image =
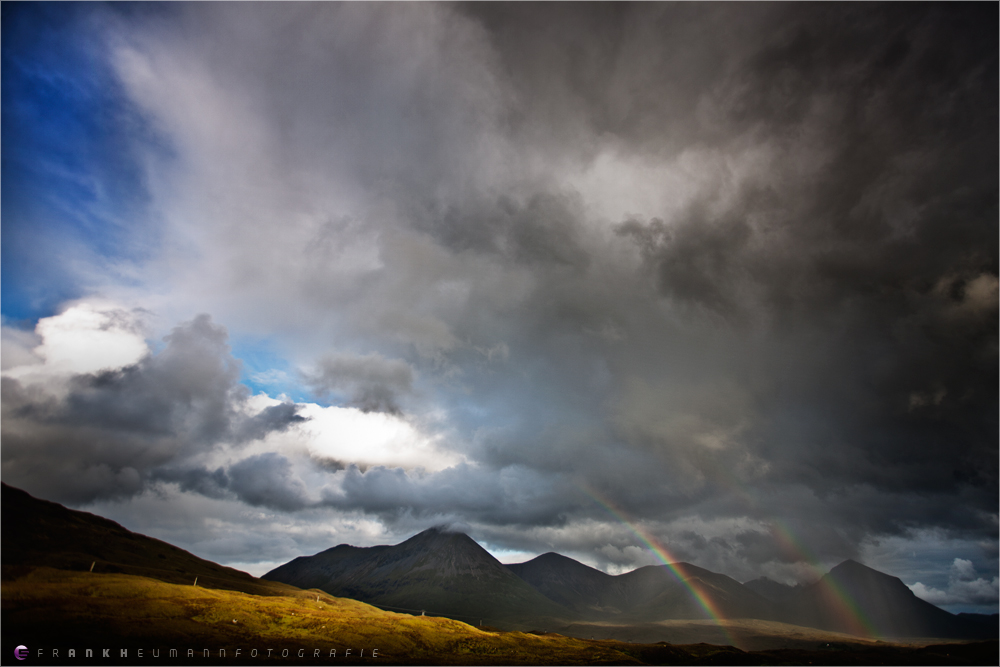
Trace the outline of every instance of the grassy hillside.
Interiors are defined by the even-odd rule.
[[[331,597],[318,591],[302,592],[297,596],[262,596],[167,583],[133,575],[80,573],[41,568],[2,586],[4,651],[9,640],[32,647],[61,648],[64,657],[68,648],[106,647],[131,649],[134,661],[136,649],[210,649],[213,662],[219,662],[218,649],[226,649],[228,661],[242,662],[252,648],[298,651],[303,648],[310,657],[317,648],[326,659],[332,649],[340,659],[352,648],[350,659],[365,660],[378,648],[378,662],[453,664],[635,664],[639,661],[616,649],[617,643],[590,642],[553,635],[487,632],[453,620],[387,612],[356,601]],[[236,648],[242,648],[241,660],[235,660]]]
[[[297,589],[285,584],[258,579],[244,572],[203,559],[168,543],[130,531],[117,523],[96,515],[66,508],[56,503],[38,499],[19,489],[2,484],[3,560],[3,580],[8,580],[39,566],[75,571],[88,571],[92,565],[96,573],[123,573],[146,576],[170,583],[191,584],[197,577],[199,586],[239,591],[261,595],[287,595]]]
[[[745,651],[760,651],[782,649],[819,650],[831,645],[856,650],[880,646],[885,644],[875,639],[865,639],[845,633],[832,632],[774,621],[742,618],[718,621],[708,619],[694,620],[675,619],[646,623],[587,622],[573,624],[554,629],[561,634],[581,638],[610,639],[639,643],[667,642],[680,645],[704,643],[718,645],[731,644]],[[923,641],[914,641],[912,645],[922,645],[934,640],[927,639]]]

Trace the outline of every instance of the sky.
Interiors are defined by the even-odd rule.
[[[127,527],[254,574],[338,544],[394,544],[436,524],[465,531],[505,563],[555,550],[613,574],[660,562],[632,530],[652,537],[673,557],[745,581],[762,575],[787,584],[809,582],[848,557],[900,578],[919,596],[952,611],[998,611],[998,5],[764,4],[2,3],[2,480],[38,496],[115,519]]]

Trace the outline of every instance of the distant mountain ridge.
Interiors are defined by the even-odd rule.
[[[615,583],[614,577],[560,554],[550,552],[541,555],[525,563],[505,565],[509,570],[530,584],[549,599],[567,608],[583,613],[594,611],[601,613],[620,614],[626,606],[626,595]]]
[[[300,557],[264,575],[264,579],[310,588],[318,588],[338,597],[348,597],[378,606],[452,617],[475,625],[481,622],[513,629],[529,629],[540,623],[549,625],[574,615],[547,598],[507,568],[467,535],[437,527],[424,531],[397,545],[363,548],[341,545],[309,557]]]
[[[556,553],[547,553],[525,563],[508,565],[508,569],[524,579],[547,597],[591,620],[607,620],[609,615],[619,621],[645,622],[681,618],[710,618],[705,604],[731,618],[746,618],[775,619],[779,615],[772,602],[725,575],[717,574],[687,563],[675,563],[672,572],[662,566],[646,566],[621,575],[612,576]],[[693,591],[703,598],[705,605],[698,601]]]
[[[835,567],[819,581],[802,589],[787,600],[787,610],[802,624],[817,628],[842,632],[856,633],[858,626],[876,636],[903,637],[940,637],[973,638],[982,636],[982,628],[919,598],[898,578],[878,571],[852,560],[847,560]],[[996,636],[996,626],[990,636]]]
[[[791,585],[783,584],[762,576],[756,579],[750,581],[744,582],[744,585],[768,600],[780,603],[785,601],[794,596],[804,588],[804,585]]]
[[[318,598],[318,592],[263,579],[207,561],[165,542],[135,533],[108,519],[39,499],[4,484],[2,493],[3,525],[2,559],[4,588],[3,635],[5,652],[18,645],[51,646],[55,635],[59,650],[87,645],[115,645],[129,653],[115,664],[134,664],[135,650],[158,645],[192,645],[215,650],[262,643],[292,650],[343,637],[378,637],[377,645],[403,664],[504,664],[509,651],[519,654],[511,661],[523,664],[751,664],[832,664],[831,642],[841,642],[845,636],[783,623],[733,620],[724,633],[713,623],[696,620],[638,626],[586,623],[539,626],[569,637],[513,635],[478,631],[459,624],[383,613],[344,599]],[[433,530],[398,545],[364,548],[342,545],[325,551],[329,574],[356,572],[363,587],[373,571],[392,579],[401,571],[437,586],[439,577],[499,584],[489,604],[503,604],[506,592],[523,592],[524,588],[504,589],[512,576],[526,586],[531,586],[465,535]],[[996,654],[996,641],[966,645],[946,644],[922,649],[850,638],[838,648],[850,664],[989,664]],[[614,577],[557,554],[544,555],[557,574],[564,567],[577,575],[560,577],[565,586],[577,577],[591,577],[598,587],[632,581],[631,573]],[[730,579],[687,564],[674,564],[684,579],[722,588]],[[965,614],[966,620],[983,627],[984,636],[996,636],[997,615]],[[663,568],[640,568],[640,586],[669,573]],[[518,613],[525,613],[525,597],[507,599]],[[663,591],[646,592],[638,606],[654,601]],[[596,641],[583,643],[568,637],[588,638],[597,633]],[[628,599],[629,585],[613,592]],[[527,603],[536,603],[545,597],[538,591]],[[740,643],[742,650],[718,645]],[[777,663],[774,647],[783,650]],[[293,560],[302,564],[314,557]]]
[[[725,618],[773,621],[862,636],[976,638],[998,636],[997,628],[986,618],[960,618],[917,598],[899,579],[850,560],[839,565],[817,582],[806,586],[788,586],[762,578],[743,584],[723,575],[686,563],[643,567],[614,577],[555,552],[546,553],[524,563],[503,565],[466,535],[432,527],[398,545],[363,548],[341,545],[309,557],[300,557],[264,575],[264,579],[324,590],[332,595],[350,597],[370,604],[421,609],[463,620],[479,617],[490,625],[515,629],[534,627],[564,627],[595,622],[634,625],[681,619]]]

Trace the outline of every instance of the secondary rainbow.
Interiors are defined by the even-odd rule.
[[[837,608],[836,612],[852,627],[852,632],[859,635],[873,638],[880,637],[878,632],[851,595],[831,577],[825,577],[818,560],[795,535],[785,522],[774,517],[768,523],[771,535],[782,547],[788,553],[811,569],[818,585],[831,593],[830,599]],[[714,470],[716,480],[722,483],[741,498],[748,507],[758,510],[759,504],[749,488],[726,467],[719,466]]]
[[[823,576],[815,558],[784,524],[779,520],[771,520],[771,534],[785,549],[790,551],[809,566],[817,576],[819,586],[824,587],[832,593],[832,599],[837,606],[839,615],[852,625],[855,634],[874,638],[879,636],[872,624],[854,600],[852,596],[839,585],[833,577]]]
[[[650,534],[624,516],[611,502],[605,499],[596,492],[581,485],[579,488],[604,510],[614,517],[617,521],[630,530],[666,567],[684,587],[691,597],[709,616],[718,626],[729,643],[734,646],[739,646],[723,622],[724,616],[711,599],[696,582],[685,576],[683,572],[676,566],[676,560],[665,547],[661,544]]]

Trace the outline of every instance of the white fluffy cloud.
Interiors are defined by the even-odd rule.
[[[990,579],[978,576],[973,563],[968,559],[955,558],[952,564],[947,588],[943,590],[928,586],[918,581],[909,587],[915,595],[928,602],[938,605],[987,605],[997,603],[1000,598],[1000,578],[995,576]]]
[[[0,329],[0,361],[3,371],[20,367],[39,365],[44,362],[35,351],[41,342],[39,336],[33,331],[26,331],[3,325]]]
[[[422,469],[429,472],[439,471],[462,462],[464,457],[444,447],[439,436],[426,433],[402,416],[377,412],[368,412],[352,407],[324,406],[314,403],[298,404],[298,415],[306,420],[285,432],[270,434],[261,447],[283,452],[306,452],[322,464],[334,469],[354,465],[363,468],[380,465],[389,468]],[[264,407],[280,405],[282,401],[258,394],[250,402],[261,411]]]
[[[32,337],[28,332],[5,331],[4,342],[5,374],[11,377],[21,377],[34,373],[62,375],[82,374],[119,369],[135,363],[150,352],[146,340],[145,312],[102,300],[82,300],[67,305],[58,315],[39,319]],[[33,340],[40,341],[29,353],[25,347]]]

